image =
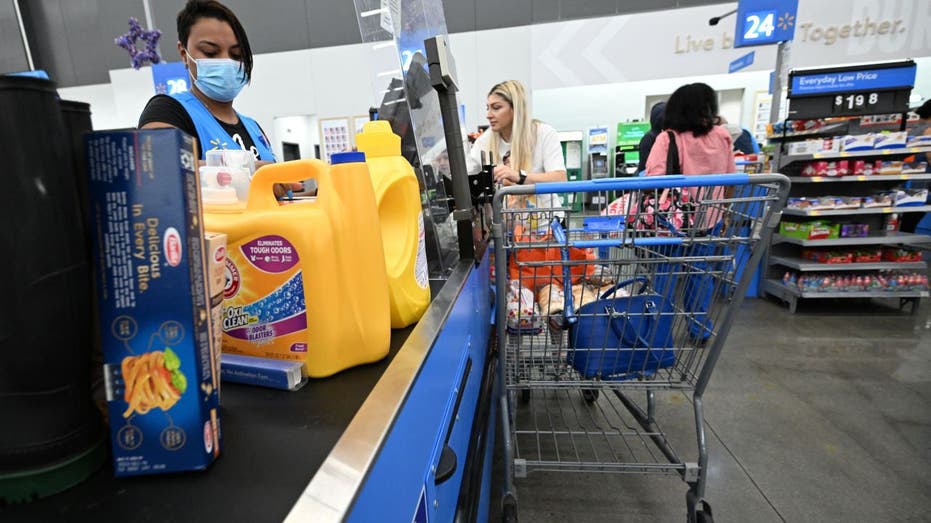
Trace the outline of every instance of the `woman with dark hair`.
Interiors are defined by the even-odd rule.
[[[665,108],[664,119],[664,127],[667,132],[660,133],[657,137],[647,160],[646,175],[678,174],[705,174],[732,173],[737,170],[732,152],[733,148],[730,133],[719,124],[717,97],[715,91],[705,83],[695,83],[681,86],[671,95]],[[667,156],[669,149],[670,139],[674,139],[679,153],[679,173],[668,172],[672,166],[667,166]]]
[[[264,132],[254,120],[240,114],[233,109],[233,100],[250,80],[253,66],[253,55],[245,30],[234,13],[226,6],[214,0],[189,0],[177,16],[178,50],[193,82],[190,91],[169,95],[156,95],[149,101],[139,119],[138,126],[143,129],[174,127],[198,138],[199,158],[204,159],[206,150],[221,149],[241,149],[251,151],[257,160],[257,166],[275,160],[270,144]]]
[[[737,170],[732,152],[733,146],[730,133],[719,124],[717,95],[711,87],[703,83],[694,83],[681,86],[671,95],[665,108],[664,125],[666,131],[658,135],[647,161],[647,175],[679,174],[694,175],[733,173]],[[674,287],[679,274],[685,273],[685,299],[682,305],[690,313],[689,332],[696,344],[703,345],[715,328],[708,315],[715,285],[705,276],[715,264],[696,260],[685,267],[678,262],[670,262],[661,269],[653,280],[654,288],[668,290]],[[721,212],[712,206],[683,215],[684,226],[692,237],[716,234],[723,222]],[[699,258],[720,255],[721,244],[698,243],[687,247],[661,246],[658,251],[671,257],[694,256]],[[719,186],[687,189],[692,203],[708,199],[719,200],[725,196],[725,190]],[[667,155],[673,139],[678,151],[679,166],[667,166]]]

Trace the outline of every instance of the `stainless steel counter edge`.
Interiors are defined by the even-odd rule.
[[[292,508],[285,521],[290,523],[307,522],[338,522],[345,518],[400,410],[424,362],[465,283],[473,266],[471,261],[460,261],[441,290],[362,405],[326,459]]]

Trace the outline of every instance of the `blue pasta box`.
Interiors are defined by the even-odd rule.
[[[195,140],[177,129],[101,131],[85,135],[95,288],[104,361],[104,372],[115,475],[126,476],[205,469],[219,456],[221,441],[218,392],[219,372],[211,327],[204,233],[201,221],[200,191]]]

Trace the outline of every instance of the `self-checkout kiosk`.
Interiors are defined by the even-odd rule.
[[[621,177],[634,176],[638,175],[637,168],[640,161],[639,144],[644,135],[650,130],[650,126],[649,122],[635,122],[623,122],[617,124],[617,132],[614,159],[615,177]]]

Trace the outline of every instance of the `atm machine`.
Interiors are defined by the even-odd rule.
[[[595,127],[588,130],[588,178],[592,180],[610,177],[608,158],[608,127]],[[610,201],[608,193],[590,193],[588,202],[590,206],[594,207],[606,205]]]
[[[606,178],[610,177],[607,154],[598,152],[591,152],[589,155],[589,175],[591,180]],[[609,201],[609,193],[591,193],[589,204],[592,206],[605,206]]]
[[[589,158],[589,171],[591,180],[611,177],[610,176],[607,160],[607,155],[603,153],[590,153]]]
[[[615,173],[615,177],[621,177],[636,176],[640,159],[639,150],[639,144],[644,135],[650,130],[650,122],[632,121],[634,122],[623,122],[617,124],[617,134],[614,159]]]

